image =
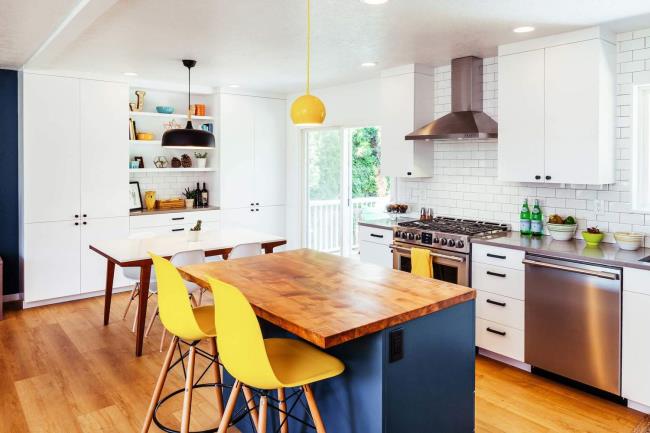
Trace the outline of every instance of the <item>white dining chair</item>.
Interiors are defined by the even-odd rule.
[[[125,267],[121,269],[124,277],[133,282],[134,286],[131,292],[128,303],[124,312],[122,320],[125,320],[133,301],[139,296],[140,280],[141,267]],[[142,232],[138,233],[133,233],[129,235],[128,239],[147,239],[155,236],[155,233],[151,232]],[[155,275],[152,271],[149,286],[149,297],[157,291]],[[137,310],[138,306],[136,304],[136,312],[132,327],[132,332],[135,332],[137,317]]]
[[[261,250],[262,248],[261,243],[249,243],[236,245],[231,251],[228,255],[228,260],[234,259],[252,256],[261,255]]]

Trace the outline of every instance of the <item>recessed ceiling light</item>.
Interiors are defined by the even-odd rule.
[[[522,26],[513,29],[513,32],[518,33],[524,33],[531,32],[535,30],[535,27],[529,26]]]
[[[384,4],[388,2],[388,0],[360,0],[364,3],[371,5],[379,5]]]
[[[233,88],[238,88],[241,86],[238,84],[231,84],[229,85],[228,86],[228,87]]]
[[[375,62],[365,62],[360,65],[363,67],[374,67],[378,64]]]
[[[138,73],[134,72],[124,72],[124,75],[127,76],[138,76]]]

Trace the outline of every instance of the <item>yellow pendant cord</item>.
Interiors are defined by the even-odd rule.
[[[311,35],[310,14],[310,0],[307,0],[307,73],[306,94],[309,95],[310,93],[310,56]]]

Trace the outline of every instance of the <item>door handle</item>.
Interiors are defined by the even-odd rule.
[[[385,236],[383,235],[372,233],[369,235],[372,237],[378,238],[382,238]]]
[[[486,255],[487,257],[499,259],[504,260],[507,258],[506,256],[493,254],[491,253],[487,253]]]
[[[173,229],[170,231],[175,232],[183,231],[186,229],[182,228],[176,228],[178,229]]]
[[[183,220],[186,218],[184,217],[174,217],[170,219],[174,220],[173,221],[179,220]]]
[[[495,301],[488,298],[486,301],[487,303],[495,305],[502,307],[505,307],[506,305],[506,303]]]
[[[507,275],[506,274],[498,273],[491,271],[486,271],[486,274],[489,275],[502,278],[506,278]]]
[[[495,330],[489,327],[486,328],[487,331],[501,336],[505,336],[506,334],[506,332],[505,331],[501,331]]]
[[[528,259],[524,259],[522,263],[527,265],[548,268],[570,272],[571,272],[612,280],[620,280],[620,275],[615,273],[600,271],[596,271],[568,266],[536,261]]]
[[[465,262],[465,258],[437,253],[430,251],[429,254],[433,257],[435,257],[449,260],[461,263]],[[404,248],[398,246],[393,244],[393,245],[388,246],[392,249],[399,252],[410,254],[410,249]]]

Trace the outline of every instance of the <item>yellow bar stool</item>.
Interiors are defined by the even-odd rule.
[[[218,433],[226,433],[241,389],[248,387],[253,388],[256,394],[260,395],[259,412],[256,427],[258,433],[266,433],[267,411],[271,399],[271,407],[279,411],[281,432],[287,432],[289,417],[303,423],[304,421],[292,415],[287,409],[286,388],[300,388],[297,392],[291,394],[291,398],[301,399],[304,393],[314,425],[309,425],[319,433],[326,433],[325,427],[321,417],[310,384],[334,377],[342,373],[346,367],[340,360],[302,341],[294,339],[274,338],[264,339],[256,315],[244,295],[236,287],[215,279],[209,279],[215,300],[215,320],[221,360],[224,366],[235,380],[225,411],[220,423]],[[277,400],[270,395],[270,390],[277,390]],[[245,395],[249,408],[255,403]]]
[[[147,433],[153,421],[166,431],[174,431],[160,424],[155,417],[156,409],[169,398],[181,392],[181,389],[160,400],[161,395],[168,373],[180,363],[183,367],[186,375],[180,433],[189,433],[193,388],[207,386],[215,386],[218,415],[222,415],[224,411],[221,375],[216,337],[213,306],[201,306],[193,309],[188,296],[188,290],[180,274],[171,262],[154,254],[150,254],[153,260],[158,287],[158,304],[160,320],[165,328],[173,337],[170,344],[153,393],[141,432]],[[214,375],[214,384],[202,384],[194,383],[194,375],[197,354],[211,361],[201,377],[211,368]],[[208,340],[211,354],[201,349],[197,345],[203,340]],[[181,355],[179,360],[171,364],[177,347]],[[189,348],[184,354],[181,348],[181,343],[188,344]]]

